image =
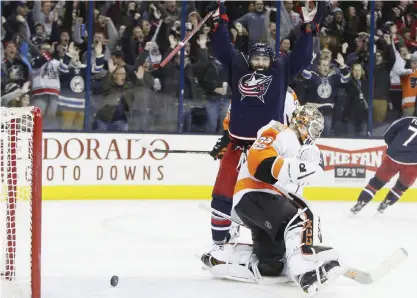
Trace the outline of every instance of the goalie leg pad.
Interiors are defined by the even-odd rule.
[[[321,267],[327,262],[339,259],[339,255],[337,251],[331,247],[317,246],[311,246],[303,245],[302,241],[303,227],[297,227],[287,232],[285,237],[286,241],[285,241],[287,249],[286,257],[287,259],[289,270],[292,276],[298,276],[309,271],[316,270],[317,267]],[[304,252],[301,248],[301,246],[305,246]],[[309,251],[309,253],[305,253],[305,251]]]
[[[252,245],[244,244],[237,244],[236,246],[228,245],[225,246],[224,250],[215,251],[211,254],[218,264],[212,267],[210,271],[214,277],[236,280],[245,282],[256,283],[260,277],[259,270],[252,270],[257,267],[258,260],[253,251]]]
[[[315,294],[320,291],[344,273],[345,269],[340,265],[338,252],[334,249],[330,247],[319,246],[315,246],[313,242],[312,228],[313,224],[308,216],[311,212],[307,212],[309,208],[305,207],[304,209],[300,209],[298,213],[290,222],[285,230],[286,258],[289,273],[294,282],[298,283],[304,292],[310,294]]]

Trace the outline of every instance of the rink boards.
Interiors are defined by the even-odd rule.
[[[43,148],[43,200],[80,199],[209,199],[220,163],[208,155],[154,153],[143,148],[142,143],[150,144],[159,149],[192,150],[211,150],[219,136],[182,135],[127,134],[44,133]],[[359,193],[373,175],[383,159],[386,147],[383,140],[323,139],[317,142],[323,153],[325,165],[323,176],[313,185],[305,189],[304,196],[311,200],[321,200],[344,201],[356,200]],[[404,201],[417,201],[416,184],[404,196]],[[389,188],[381,191],[376,199],[381,200]],[[390,187],[395,184],[395,177],[386,187]],[[23,172],[19,179],[26,179]]]

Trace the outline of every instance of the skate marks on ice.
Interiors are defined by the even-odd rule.
[[[164,297],[199,298],[224,296],[246,298],[256,298],[307,297],[302,291],[292,284],[276,285],[258,285],[213,279],[209,272],[201,269],[201,262],[195,257],[195,253],[209,248],[211,236],[210,229],[210,214],[198,208],[200,201],[151,201],[142,200],[138,201],[92,201],[44,202],[42,267],[43,275],[43,298],[89,297],[147,297],[157,298]],[[415,253],[417,249],[417,231],[412,221],[407,225],[392,221],[377,220],[378,225],[369,227],[369,222],[356,225],[357,220],[350,221],[345,215],[351,204],[312,202],[322,216],[322,226],[324,241],[328,241],[340,250],[347,263],[366,269],[377,266],[379,261],[400,247],[404,247],[410,254],[404,263],[375,284],[361,285],[342,276],[318,296],[322,298],[363,298],[368,297],[391,298],[395,296],[413,297],[416,292],[417,260]],[[417,216],[417,203],[415,207],[398,205],[399,209],[388,209],[383,216],[408,217]],[[110,287],[110,277],[117,274],[120,279],[117,287]],[[241,229],[243,240],[251,236]]]
[[[171,298],[175,297],[182,298],[210,298],[222,296],[248,298],[256,297],[265,298],[278,298],[283,297],[306,298],[304,293],[298,293],[297,289],[291,287],[281,288],[272,288],[268,286],[238,283],[232,281],[218,280],[212,279],[205,276],[199,277],[166,277],[162,276],[156,277],[127,277],[120,276],[119,284],[115,287],[111,287],[109,278],[102,277],[64,278],[52,277],[50,278],[46,277],[44,282],[47,286],[43,290],[42,298],[100,298],[104,297],[113,298]]]

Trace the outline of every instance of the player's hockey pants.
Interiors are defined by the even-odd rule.
[[[258,266],[260,273],[264,276],[278,276],[281,272],[283,268],[283,262],[281,261],[284,257],[286,251],[284,237],[284,232],[288,223],[297,213],[298,209],[293,205],[289,199],[273,194],[262,192],[247,192],[235,207],[236,213],[245,225],[251,230],[254,252],[260,261]]]
[[[406,187],[410,187],[416,181],[417,175],[417,165],[401,164],[394,161],[389,157],[385,156],[380,167],[377,170],[375,176],[381,181],[385,183],[389,182],[393,176],[399,173],[399,182]]]

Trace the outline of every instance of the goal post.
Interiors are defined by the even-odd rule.
[[[14,108],[0,107],[0,178],[1,182],[0,205],[0,298],[13,297],[26,298],[41,298],[41,227],[42,193],[42,119],[40,109],[36,107]]]

